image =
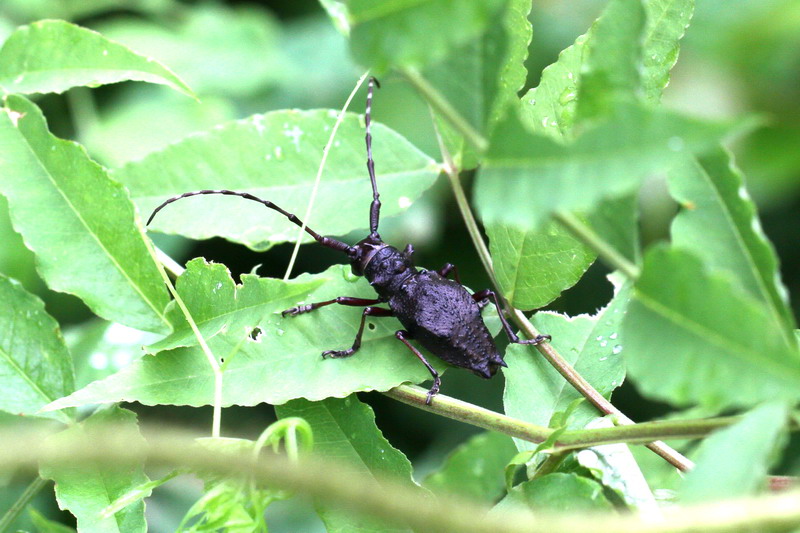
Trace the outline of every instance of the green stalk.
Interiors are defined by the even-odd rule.
[[[23,510],[28,504],[48,482],[48,481],[38,476],[29,484],[19,497],[3,516],[0,520],[0,533],[6,532],[17,519]]]

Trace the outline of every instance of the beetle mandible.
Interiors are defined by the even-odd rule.
[[[491,378],[499,367],[506,365],[482,319],[480,303],[491,300],[497,308],[503,329],[512,343],[534,345],[551,339],[549,335],[539,335],[532,339],[520,339],[505,318],[496,293],[489,289],[470,294],[460,281],[456,267],[449,263],[436,271],[416,268],[412,262],[413,248],[410,244],[402,251],[383,242],[378,232],[380,203],[372,154],[371,109],[374,86],[380,86],[376,78],[369,78],[365,115],[367,166],[373,194],[369,215],[370,233],[353,247],[334,238],[323,236],[304,225],[297,217],[271,202],[247,193],[225,190],[203,190],[185,193],[168,199],[155,208],[147,222],[148,226],[157,213],[167,205],[181,199],[193,196],[218,194],[236,196],[259,203],[282,214],[291,222],[301,227],[321,245],[347,254],[354,274],[365,277],[379,297],[370,299],[343,296],[330,300],[293,307],[282,312],[283,316],[294,316],[334,304],[364,308],[359,327],[352,346],[344,350],[330,350],[322,353],[323,358],[343,358],[351,356],[360,348],[366,317],[396,317],[404,328],[394,334],[426,367],[433,377],[433,384],[427,395],[426,402],[429,406],[441,385],[439,374],[410,340],[415,340],[430,352],[451,365],[468,369],[482,378]],[[382,303],[388,304],[388,309],[375,306]]]

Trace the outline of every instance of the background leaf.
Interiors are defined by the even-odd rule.
[[[99,464],[92,467],[49,463],[44,462],[40,468],[40,476],[56,481],[56,496],[61,509],[68,510],[77,518],[79,530],[83,532],[120,533],[143,532],[147,530],[144,515],[144,504],[141,500],[136,502],[108,518],[101,518],[100,513],[110,504],[133,488],[148,481],[141,464]],[[60,441],[68,441],[78,435],[89,439],[93,432],[101,431],[110,424],[114,424],[121,438],[125,438],[132,445],[142,446],[146,443],[139,433],[135,413],[115,407],[97,412],[83,422],[49,438],[48,445],[57,447]]]
[[[492,22],[495,15],[505,2],[501,0],[487,0],[480,2],[461,2],[450,0],[425,0],[410,3],[402,0],[348,0],[347,5],[349,10],[351,30],[351,49],[356,60],[380,73],[391,67],[411,66],[418,67],[431,63],[445,56],[454,48],[480,35]]]
[[[62,92],[74,86],[93,86],[130,80],[144,81],[167,85],[192,97],[192,91],[169,70],[151,58],[144,57],[119,44],[112,41],[93,31],[63,21],[45,20],[17,29],[5,42],[0,50],[0,86],[6,93],[33,93]]]
[[[320,400],[329,397],[343,397],[357,391],[387,390],[404,382],[420,383],[431,379],[430,374],[414,355],[394,337],[394,332],[402,327],[394,318],[371,318],[365,330],[361,350],[348,359],[322,359],[321,351],[332,349],[343,349],[351,346],[359,324],[362,309],[333,305],[315,312],[294,317],[280,317],[280,311],[286,307],[279,302],[253,309],[251,326],[257,326],[261,333],[253,338],[239,328],[217,334],[208,343],[216,357],[226,361],[223,381],[223,405],[255,405],[264,402],[276,405],[298,398]],[[50,404],[50,409],[95,403],[134,401],[146,404],[209,405],[213,398],[213,377],[207,360],[198,348],[180,348],[139,360],[109,378],[95,382],[67,397]],[[324,301],[343,295],[373,299],[375,294],[364,278],[355,278],[348,267],[337,265],[320,274],[298,276],[297,283],[320,283],[304,299],[294,304]],[[490,330],[496,334],[500,328],[492,305],[484,310]],[[206,266],[205,274],[213,284],[205,287],[215,288],[220,270]],[[244,282],[254,290],[259,284],[268,286],[275,281],[257,280]],[[442,372],[446,365],[432,356],[430,362]],[[245,291],[239,298],[245,301],[252,301]],[[235,316],[236,321],[243,320],[243,316]],[[447,378],[442,391],[447,391]]]
[[[18,282],[0,275],[0,301],[4,302],[0,308],[0,389],[4,390],[0,398],[0,409],[16,415],[35,416],[45,416],[67,423],[72,421],[74,413],[67,411],[41,414],[37,413],[43,406],[74,391],[74,376],[71,358],[60,332],[58,324],[45,310],[42,301],[24,290]]]
[[[503,469],[516,452],[512,439],[508,436],[488,431],[473,436],[450,453],[445,462],[438,470],[427,477],[423,483],[424,487],[438,494],[456,494],[475,501],[494,502],[504,493],[504,482]]]
[[[141,160],[130,163],[114,173],[114,177],[126,185],[140,210],[146,214],[168,197],[195,190],[224,188],[247,192],[274,202],[288,211],[302,215],[305,211],[321,158],[337,113],[325,110],[307,111],[284,110],[227,123],[206,133],[191,136]],[[265,250],[275,243],[295,240],[299,229],[278,213],[267,211],[263,206],[242,199],[212,196],[188,199],[169,206],[155,218],[151,226],[155,230],[200,239],[218,236],[244,244],[255,250]],[[321,234],[341,235],[354,230],[368,228],[368,207],[371,200],[371,190],[365,164],[364,131],[357,116],[349,114],[340,127],[321,180],[312,220],[306,222]],[[373,133],[377,177],[383,201],[382,215],[386,217],[398,213],[433,183],[440,170],[434,162],[395,133],[375,123]],[[314,221],[325,221],[323,228]]]
[[[687,503],[696,503],[737,498],[755,494],[765,487],[768,470],[787,440],[786,425],[788,418],[787,406],[780,403],[768,403],[754,409],[742,417],[740,421],[729,427],[716,432],[704,440],[697,452],[695,468],[688,474],[680,490],[680,501]]]
[[[422,490],[411,479],[412,466],[403,453],[392,447],[375,424],[375,417],[371,408],[352,395],[342,399],[331,398],[317,402],[310,402],[306,400],[295,400],[275,408],[279,418],[300,417],[310,424],[314,437],[314,453],[318,456],[344,462],[364,474],[374,477],[379,483],[381,479],[391,478],[412,488]],[[383,524],[373,519],[318,503],[317,510],[329,533],[403,531],[410,531],[405,527]]]
[[[688,252],[659,245],[646,254],[642,273],[635,286],[634,297],[623,325],[626,357],[630,374],[643,393],[679,405],[700,404],[710,409],[752,405],[758,402],[778,398],[796,400],[800,392],[800,356],[794,343],[787,342],[763,304],[742,291],[729,277],[705,271],[699,260]]]
[[[34,104],[22,97],[9,95],[0,114],[0,138],[5,155],[0,162],[0,190],[8,199],[13,227],[21,233],[26,244],[36,254],[38,271],[51,289],[77,295],[99,316],[144,330],[163,332],[169,328],[162,311],[167,303],[167,293],[136,221],[136,215],[125,188],[108,178],[104,169],[92,161],[80,145],[50,135],[41,112]],[[42,209],[47,209],[49,217],[41,217]]]
[[[490,514],[501,518],[503,512],[519,507],[528,508],[534,511],[566,512],[587,511],[607,511],[613,507],[603,494],[602,486],[593,480],[566,473],[553,473],[521,484],[513,488],[505,498],[493,508]]]

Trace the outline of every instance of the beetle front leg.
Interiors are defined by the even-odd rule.
[[[298,306],[282,311],[281,314],[284,317],[288,315],[295,316],[300,314],[307,313],[325,306],[333,304],[338,304],[348,306],[353,306],[357,307],[373,305],[382,302],[378,299],[368,299],[342,296],[330,300],[303,305]]]
[[[398,330],[394,335],[402,342],[416,355],[429,371],[433,377],[433,385],[429,391],[426,398],[426,405],[431,405],[433,398],[439,391],[441,384],[441,380],[437,371],[433,368],[420,351],[415,348],[408,340],[412,336],[407,330]]]
[[[475,301],[479,301],[488,299],[492,299],[495,305],[504,330],[512,343],[528,345],[537,345],[551,340],[551,335],[538,335],[532,339],[520,339],[518,335],[514,333],[505,317],[497,296],[495,292],[489,289],[474,293],[472,296]]]
[[[365,322],[367,316],[386,317],[393,316],[392,310],[376,307],[367,307],[363,310],[359,328],[352,346],[350,349],[340,351],[334,350],[329,350],[322,353],[322,358],[345,358],[351,356],[360,348]]]

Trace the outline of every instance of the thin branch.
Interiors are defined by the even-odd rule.
[[[306,231],[307,223],[311,216],[312,209],[316,198],[321,178],[327,159],[329,153],[339,127],[343,120],[347,109],[369,73],[369,70],[360,77],[339,113],[330,134],[328,141],[323,150],[321,159],[312,189],[309,200],[298,235],[286,272],[283,279],[287,281],[290,276]]]
[[[480,152],[484,152],[488,146],[488,141],[468,123],[438,90],[434,87],[417,71],[408,67],[401,72],[404,76],[422,95],[427,103],[432,107],[449,123],[458,131],[471,146]]]
[[[15,430],[0,430],[0,472],[7,472],[24,468],[34,472],[42,458],[52,463],[74,466],[103,464],[110,466],[145,460],[153,467],[200,469],[230,476],[245,476],[272,487],[299,492],[325,501],[340,508],[377,517],[388,523],[407,525],[416,530],[468,533],[572,533],[582,531],[597,533],[731,533],[744,530],[766,532],[789,531],[800,527],[800,490],[694,506],[670,506],[663,509],[663,518],[615,513],[583,513],[574,510],[564,513],[537,512],[535,517],[520,508],[505,509],[501,521],[489,513],[486,504],[444,496],[433,498],[413,485],[408,479],[377,478],[326,458],[307,457],[296,463],[279,454],[262,454],[256,463],[250,454],[223,454],[194,445],[197,435],[162,429],[146,432],[150,436],[146,447],[134,445],[112,427],[105,432],[97,430],[89,439],[84,435],[61,440],[58,447],[46,447],[43,442],[46,434]]]
[[[3,516],[0,520],[0,533],[5,533],[17,519],[22,511],[43,487],[47,485],[48,481],[42,478],[37,475],[31,483],[26,488],[19,497]]]
[[[568,212],[558,212],[553,215],[553,219],[558,222],[567,229],[582,242],[597,253],[600,258],[613,270],[618,270],[624,274],[628,279],[633,280],[637,279],[639,275],[639,268],[617,251],[614,247],[610,245],[590,227],[573,214]]]

